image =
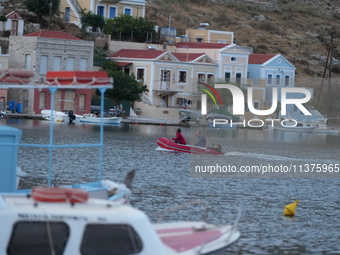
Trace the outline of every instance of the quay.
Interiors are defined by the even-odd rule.
[[[125,118],[122,119],[121,123],[136,124],[159,125],[178,126],[188,126],[189,124],[180,123],[178,119],[160,119],[144,117],[143,117],[139,115],[138,116],[134,116]],[[27,114],[15,113],[7,112],[8,116],[8,118],[13,119],[34,119],[43,120],[41,114]]]

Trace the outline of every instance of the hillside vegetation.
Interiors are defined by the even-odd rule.
[[[150,0],[147,6],[147,18],[161,27],[168,26],[170,17],[171,26],[177,29],[177,35],[184,34],[186,28],[197,28],[202,22],[211,24],[208,29],[230,31],[234,32],[235,38],[235,43],[241,46],[252,46],[255,53],[280,53],[290,61],[297,68],[296,73],[297,77],[322,77],[328,52],[330,47],[331,36],[333,32],[333,75],[340,73],[340,49],[338,48],[340,40],[340,6],[337,0],[270,0],[264,1],[246,0]]]

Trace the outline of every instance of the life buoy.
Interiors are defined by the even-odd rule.
[[[36,187],[38,188],[33,188],[31,194],[32,198],[36,201],[45,202],[57,202],[83,203],[87,201],[89,197],[89,193],[85,191],[80,189],[74,189],[55,187]]]

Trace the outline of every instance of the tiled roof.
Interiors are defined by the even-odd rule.
[[[21,16],[15,11],[13,11],[6,15],[6,18],[10,19],[14,19],[23,20]]]
[[[187,61],[189,62],[194,60],[202,56],[203,55],[205,55],[205,53],[172,53],[172,55],[173,55],[180,61]]]
[[[29,34],[24,35],[27,36],[39,37],[50,38],[59,39],[72,40],[82,40],[69,34],[64,32],[59,31],[55,31],[41,30],[43,31],[39,31]]]
[[[278,54],[250,54],[249,57],[248,63],[251,64],[262,64],[269,60],[277,55]]]
[[[177,43],[176,46],[178,48],[190,48],[207,49],[220,49],[225,47],[231,44],[219,43],[213,43],[195,42],[180,42],[182,43]]]
[[[120,50],[111,56],[113,58],[133,58],[150,59],[154,59],[158,57],[164,53],[164,51],[156,50],[148,50],[130,49],[122,49]]]

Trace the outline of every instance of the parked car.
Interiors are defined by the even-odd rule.
[[[194,121],[198,124],[199,124],[202,117],[201,113],[197,111],[193,111],[186,109],[181,109],[179,112],[179,118],[180,122],[188,124],[189,122],[193,122]]]
[[[229,120],[231,119],[236,122],[240,121],[238,117],[231,114],[231,113],[224,109],[212,109],[210,110],[209,110],[207,115],[206,116],[206,120],[209,121],[213,121],[215,119],[225,119]]]

